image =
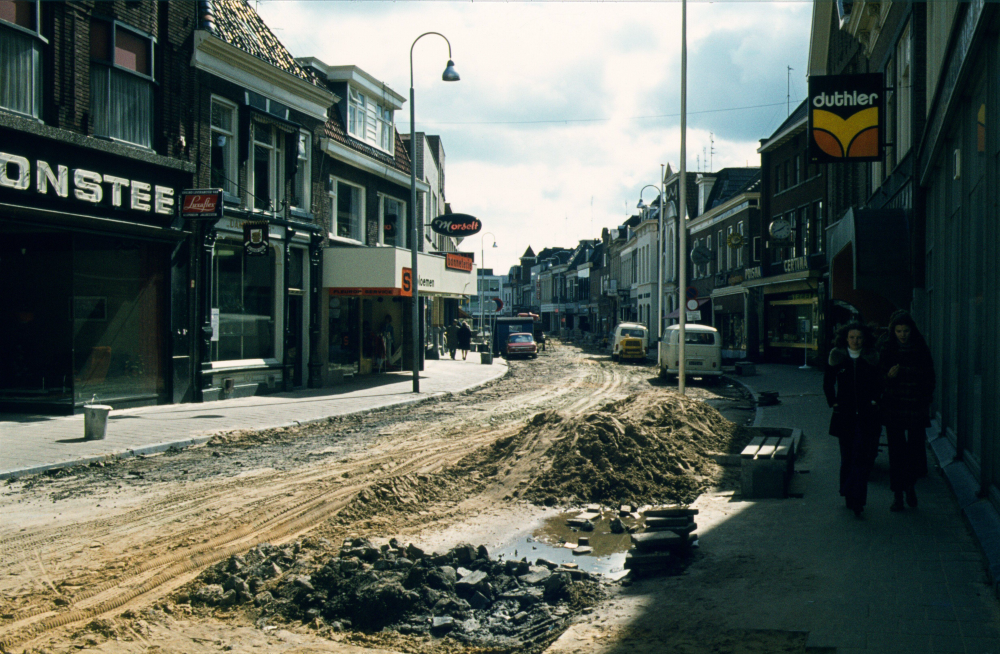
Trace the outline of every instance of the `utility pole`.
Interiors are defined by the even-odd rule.
[[[793,69],[789,66],[787,66],[786,81],[786,117],[790,116],[790,74]]]

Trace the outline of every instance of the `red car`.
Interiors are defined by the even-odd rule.
[[[537,358],[537,346],[531,333],[513,333],[508,336],[505,351],[506,358],[510,359],[519,356]]]

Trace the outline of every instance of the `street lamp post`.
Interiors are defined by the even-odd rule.
[[[417,222],[416,163],[415,149],[416,145],[415,134],[414,80],[413,67],[413,50],[417,42],[423,37],[429,35],[438,35],[446,41],[449,53],[446,68],[442,75],[442,80],[448,82],[459,81],[460,77],[455,70],[452,58],[450,41],[442,34],[435,32],[426,32],[415,39],[410,50],[410,87],[409,91],[410,113],[410,181],[411,187],[410,200],[411,230],[411,253],[412,319],[413,393],[419,393],[419,372],[421,355],[419,287],[418,264],[418,246],[421,242]]]
[[[681,72],[680,151],[680,178],[678,219],[679,223],[679,300],[678,389],[681,394],[686,393],[686,365],[685,352],[686,330],[685,326],[686,320],[687,248],[686,228],[687,220],[686,148],[687,95],[687,66],[686,25],[687,21],[686,0],[682,0]]]
[[[664,248],[663,241],[664,233],[663,229],[664,223],[663,218],[664,204],[663,206],[664,190],[662,187],[663,181],[663,165],[661,164],[660,185],[646,185],[640,191],[640,196],[638,208],[642,210],[646,206],[642,199],[642,192],[647,188],[656,188],[659,192],[659,199],[657,259],[658,294],[656,306],[658,314],[657,319],[657,344],[662,338],[663,304],[663,268],[662,261]],[[656,355],[659,357],[659,350]]]
[[[496,238],[494,234],[490,232],[486,232],[481,235],[481,258],[479,276],[479,284],[477,288],[479,295],[478,299],[480,311],[480,330],[483,335],[485,332],[485,303],[484,299],[485,291],[485,249],[484,244],[486,235],[490,235],[493,239],[493,248],[497,248]]]

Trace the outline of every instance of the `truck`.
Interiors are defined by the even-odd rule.
[[[538,335],[535,330],[535,318],[530,315],[526,316],[506,317],[499,317],[495,319],[495,327],[492,348],[494,356],[499,356],[503,354],[502,350],[505,346],[509,335],[513,333],[532,333],[535,337],[536,343],[538,340]]]

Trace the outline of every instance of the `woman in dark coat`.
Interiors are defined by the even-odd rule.
[[[464,361],[471,346],[472,333],[470,328],[464,320],[460,325],[458,333],[458,341],[459,347],[462,351],[462,357]]]
[[[829,405],[833,410],[829,432],[839,439],[841,456],[840,475],[840,494],[845,497],[846,505],[860,516],[866,503],[868,479],[876,458],[881,430],[877,404],[882,392],[882,375],[869,330],[859,323],[850,323],[841,329],[829,355],[824,377],[824,392]]]
[[[887,333],[879,343],[880,365],[883,372],[885,386],[881,405],[883,423],[886,427],[890,468],[890,487],[895,496],[890,511],[904,511],[904,494],[908,505],[916,508],[915,481],[927,473],[925,430],[929,425],[929,409],[935,385],[935,374],[930,350],[909,313],[900,310],[892,316]]]

